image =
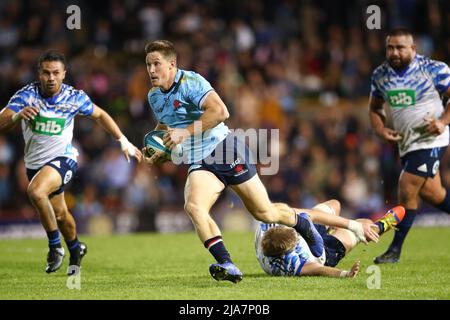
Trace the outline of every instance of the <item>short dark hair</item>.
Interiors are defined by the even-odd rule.
[[[413,37],[413,36],[412,32],[408,29],[407,28],[399,27],[400,28],[395,28],[390,31],[387,35],[387,37],[400,36],[409,36]]]
[[[63,65],[65,70],[66,68],[66,60],[64,54],[61,53],[55,50],[47,50],[47,51],[40,55],[38,59],[38,63],[37,65],[38,69],[40,69],[43,62],[52,61],[60,61]]]
[[[162,54],[165,58],[172,58],[177,59],[177,53],[173,44],[173,43],[167,40],[156,40],[150,42],[146,44],[145,49],[146,56],[149,53],[154,52],[158,52]]]

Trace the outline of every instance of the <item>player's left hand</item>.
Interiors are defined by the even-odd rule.
[[[360,261],[356,261],[353,265],[350,271],[349,270],[348,277],[351,278],[355,278],[359,272],[360,270]]]
[[[135,146],[131,143],[128,140],[123,134],[122,137],[117,141],[119,141],[121,145],[121,149],[124,154],[124,155],[128,162],[130,162],[130,156],[134,157],[139,162],[141,162],[142,158],[142,154],[140,150]]]
[[[122,150],[124,153],[129,163],[129,156],[131,156],[135,158],[138,162],[139,164],[141,161],[143,156],[142,153],[137,147],[130,143],[131,145],[129,149],[127,150]]]
[[[163,137],[163,142],[166,147],[170,150],[171,150],[177,145],[181,143],[190,136],[190,132],[186,129],[178,128],[169,128]]]
[[[433,118],[427,117],[423,119],[427,124],[426,131],[430,134],[435,135],[439,135],[443,133],[446,127],[446,126],[441,120]]]

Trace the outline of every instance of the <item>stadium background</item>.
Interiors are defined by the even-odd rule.
[[[396,147],[385,143],[375,137],[368,123],[367,104],[372,70],[384,60],[384,38],[387,30],[396,26],[409,27],[415,33],[419,53],[448,63],[450,59],[450,3],[446,1],[399,0],[393,1],[204,1],[173,0],[169,1],[0,1],[0,102],[3,107],[15,91],[35,79],[36,56],[51,47],[65,53],[68,61],[67,83],[86,91],[94,102],[111,114],[131,141],[141,148],[143,135],[154,128],[155,122],[146,100],[149,82],[144,63],[144,45],[149,40],[161,38],[172,40],[179,51],[179,68],[196,70],[207,78],[219,93],[230,110],[231,117],[226,123],[232,128],[280,128],[280,171],[276,176],[262,176],[272,200],[285,202],[298,207],[310,207],[315,203],[332,197],[342,201],[345,216],[374,217],[396,202],[396,183],[400,170]],[[74,141],[80,152],[78,173],[66,191],[67,201],[82,233],[122,233],[138,231],[156,231],[163,232],[192,230],[191,223],[183,212],[183,188],[187,169],[168,163],[156,168],[149,168],[145,165],[127,164],[116,142],[90,120],[78,117],[75,124]],[[26,195],[27,182],[23,161],[23,139],[17,127],[12,133],[0,134],[0,236],[43,235],[42,228]],[[227,191],[213,210],[213,215],[225,230],[251,228],[252,220],[233,193]],[[436,213],[433,208],[422,205],[417,224],[449,224],[448,216]],[[366,29],[366,7],[371,4],[380,5],[382,15],[381,30]],[[72,3],[81,8],[81,30],[70,30],[66,28],[67,8]],[[450,186],[450,158],[446,155],[441,166],[444,185]]]

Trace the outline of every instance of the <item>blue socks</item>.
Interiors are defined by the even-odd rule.
[[[56,230],[47,232],[48,241],[49,245],[49,248],[53,249],[57,248],[61,248],[61,242],[59,232],[57,228]]]
[[[74,238],[76,239],[69,241],[66,240],[67,248],[68,246],[69,251],[71,251],[75,249],[80,246],[80,243],[77,237]]]
[[[62,247],[61,242],[60,235],[58,229],[53,231],[47,232],[48,240],[49,244],[49,248],[53,249]],[[69,241],[65,241],[70,252],[80,246],[80,243],[77,237],[77,235],[74,240]]]
[[[395,232],[394,238],[389,248],[389,252],[390,251],[400,252],[404,241],[412,225],[417,214],[417,210],[415,209],[406,209],[405,215],[401,223],[397,226],[398,231],[397,229]]]
[[[218,263],[232,262],[231,258],[229,253],[225,247],[222,237],[223,236],[217,236],[212,238],[205,241],[204,244],[205,248],[207,248],[214,257]]]
[[[324,245],[323,238],[317,230],[309,217],[306,213],[302,212],[297,214],[297,219],[296,223],[293,227],[306,241],[310,249],[312,254],[316,257],[320,257],[324,250]]]

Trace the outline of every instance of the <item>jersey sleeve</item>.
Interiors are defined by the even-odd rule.
[[[383,96],[382,92],[379,88],[376,78],[376,76],[374,73],[371,78],[371,93],[370,91],[371,96],[373,96],[379,98],[383,98]]]
[[[6,108],[10,109],[15,112],[17,113],[21,111],[22,109],[28,105],[27,101],[31,95],[26,92],[27,91],[20,90],[13,95],[6,106]]]
[[[149,105],[152,112],[152,114],[156,121],[161,124],[165,125],[165,123],[160,119],[159,114],[155,109],[153,104],[152,103],[152,93],[154,92],[154,88],[151,88],[148,93],[147,96],[148,105]]]
[[[194,74],[187,76],[187,83],[186,94],[189,100],[196,106],[200,109],[204,99],[209,92],[214,90],[210,83],[203,77],[199,74],[195,73]]]
[[[284,256],[284,264],[286,269],[286,273],[290,276],[300,276],[301,271],[303,267],[306,262],[306,259],[300,254],[294,251],[292,251]]]
[[[94,105],[90,98],[83,90],[79,90],[79,92],[77,98],[77,102],[79,106],[78,113],[85,116],[91,116],[94,110]]]
[[[445,93],[448,89],[450,86],[450,69],[446,63],[438,61],[433,61],[429,68],[433,82],[434,85],[437,91],[441,94]]]

